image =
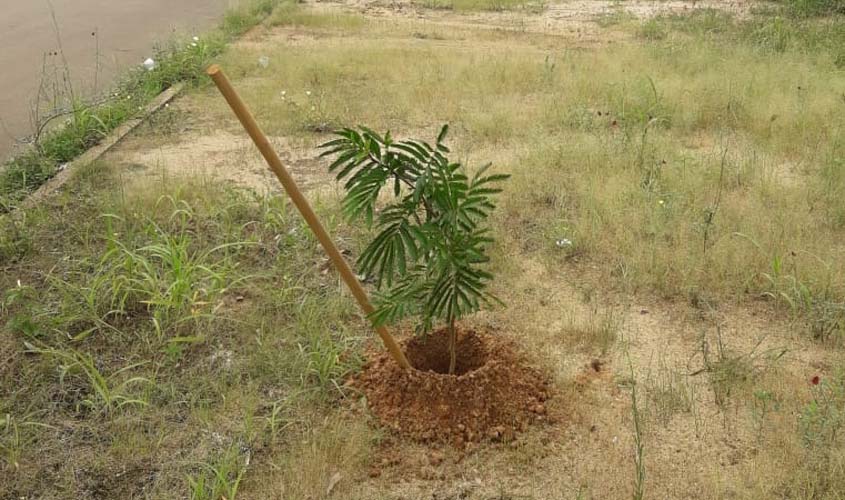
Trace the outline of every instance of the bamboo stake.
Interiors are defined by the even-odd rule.
[[[374,310],[366,292],[320,222],[302,193],[282,163],[280,159],[256,121],[219,66],[215,64],[207,68],[207,73],[212,79],[278,179],[287,193],[310,227],[329,256],[363,311],[368,317]],[[384,326],[374,327],[392,357],[402,369],[410,369],[411,367],[400,347]]]

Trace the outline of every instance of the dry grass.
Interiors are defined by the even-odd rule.
[[[261,104],[258,115],[271,133],[310,138],[313,131],[355,122],[398,132],[434,132],[438,123],[452,122],[462,152],[471,163],[489,160],[516,176],[505,215],[516,236],[559,253],[548,243],[563,237],[573,239],[579,258],[612,263],[620,283],[632,290],[647,287],[668,296],[711,295],[719,297],[769,293],[799,309],[812,309],[814,303],[841,302],[845,294],[843,270],[835,264],[842,256],[843,215],[840,170],[843,98],[834,90],[842,86],[842,76],[823,53],[813,56],[796,52],[762,55],[758,47],[683,37],[661,44],[627,44],[604,50],[567,51],[566,40],[515,35],[492,41],[488,32],[462,32],[431,42],[407,37],[406,26],[391,27],[354,17],[368,29],[341,36],[324,24],[326,14],[296,14],[290,24],[313,27],[319,38],[304,37],[292,46],[267,45],[236,51],[223,64],[242,77],[246,99]],[[271,59],[265,71],[254,64],[261,54]],[[476,35],[482,41],[476,45],[460,41]],[[800,305],[805,288],[811,304]],[[227,111],[221,106],[215,111],[222,118]],[[531,213],[531,220],[519,220],[521,214]]]
[[[601,20],[612,43],[572,49],[572,35],[499,28],[527,13],[498,13],[496,28],[465,22],[453,26],[386,15],[382,18],[316,5],[282,5],[265,27],[248,33],[221,61],[266,130],[291,151],[295,175],[318,184],[314,147],[333,126],[363,124],[400,135],[433,136],[444,121],[453,127],[452,149],[473,168],[487,161],[512,174],[496,220],[496,291],[509,305],[472,319],[513,337],[558,381],[560,425],[530,430],[513,445],[489,445],[468,453],[445,447],[443,460],[432,460],[432,449],[380,434],[342,378],[358,366],[368,332],[294,211],[279,197],[250,194],[193,173],[205,166],[227,169],[222,153],[242,157],[244,169],[257,165],[242,146],[219,149],[218,128],[241,134],[226,107],[211,88],[192,90],[157,127],[136,137],[123,149],[190,150],[192,155],[132,156],[156,165],[122,165],[123,150],[78,176],[66,191],[43,207],[0,220],[0,279],[4,335],[0,346],[12,361],[0,365],[0,483],[10,497],[185,498],[325,498],[624,498],[635,490],[632,384],[636,383],[647,498],[842,498],[845,380],[840,359],[845,323],[843,127],[843,77],[833,48],[792,38],[782,51],[747,35],[769,21],[764,15],[744,23],[716,14],[642,22],[625,15]],[[337,218],[336,200],[327,189],[317,199],[321,214],[346,249],[357,251],[364,236]],[[104,382],[59,355],[25,354],[26,346],[89,354]],[[149,252],[155,245],[172,250],[168,263]]]

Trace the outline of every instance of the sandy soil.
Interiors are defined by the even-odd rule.
[[[228,182],[263,193],[278,189],[278,182],[251,141],[235,123],[227,123],[227,127],[208,128],[202,117],[202,111],[194,108],[196,101],[183,99],[170,105],[136,133],[128,137],[107,155],[106,160],[116,162],[124,168],[126,181],[144,183],[161,182],[174,177],[186,177]],[[287,137],[273,136],[270,140],[282,160],[302,189],[311,191],[331,186],[331,177],[316,158],[316,152]],[[159,131],[172,125],[170,121],[179,123],[178,134],[160,135]]]
[[[680,0],[655,1],[651,0],[636,0],[620,2],[605,0],[573,0],[558,2],[550,2],[540,13],[526,12],[487,12],[457,13],[447,10],[422,9],[410,0],[351,0],[347,2],[322,2],[313,4],[315,9],[337,9],[364,14],[370,17],[388,19],[412,19],[431,22],[440,27],[479,28],[507,30],[556,36],[565,36],[577,39],[583,44],[596,43],[607,43],[606,32],[599,38],[600,29],[595,21],[604,15],[621,12],[643,19],[663,14],[688,12],[694,9],[720,9],[741,17],[748,14],[754,3],[747,1],[706,0],[693,2]]]

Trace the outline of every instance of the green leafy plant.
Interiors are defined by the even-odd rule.
[[[357,263],[360,272],[374,278],[379,291],[374,319],[378,324],[391,323],[407,317],[418,317],[420,333],[429,332],[439,320],[445,322],[449,330],[450,373],[454,373],[456,361],[456,321],[480,309],[483,304],[498,300],[485,289],[493,277],[484,267],[489,260],[486,251],[492,240],[484,223],[495,207],[492,197],[501,191],[496,185],[510,176],[502,174],[488,174],[489,163],[470,177],[462,165],[448,159],[449,150],[444,143],[449,126],[443,126],[433,146],[418,140],[394,141],[389,132],[382,136],[364,127],[338,131],[339,138],[323,144],[323,155],[335,158],[329,169],[339,180],[345,180],[346,195],[343,201],[343,211],[350,219],[363,218],[369,227],[376,226],[378,233],[362,252]],[[381,208],[377,207],[380,194],[385,186],[391,187],[393,199]]]

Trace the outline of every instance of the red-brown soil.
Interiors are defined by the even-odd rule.
[[[440,330],[424,337],[415,337],[403,343],[406,355],[416,370],[403,371],[384,352],[372,354],[370,361],[351,383],[366,395],[370,410],[386,428],[417,441],[450,443],[461,446],[469,442],[491,441],[508,441],[530,424],[548,420],[546,403],[550,396],[550,387],[546,377],[538,369],[531,367],[510,342],[490,334],[469,330],[459,333],[456,375],[448,375],[447,330]]]

